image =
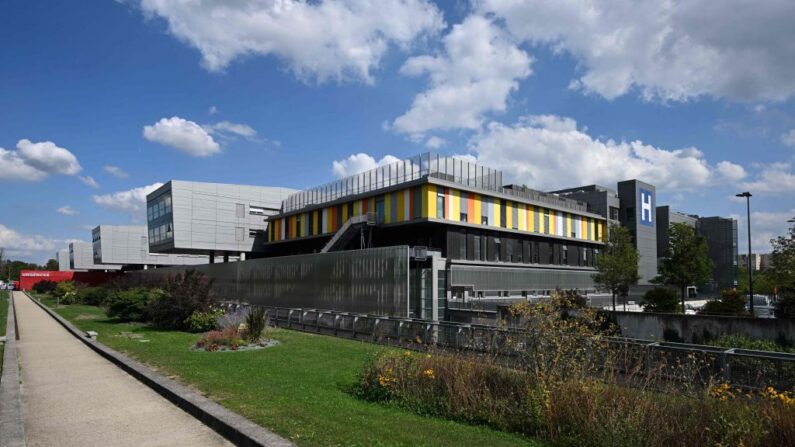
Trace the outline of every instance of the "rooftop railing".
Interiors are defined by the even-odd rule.
[[[499,193],[578,211],[587,211],[584,203],[533,190],[525,187],[519,189],[503,188],[503,180],[501,171],[460,159],[429,153],[425,153],[408,159],[391,163],[326,184],[290,195],[283,203],[282,212],[290,212],[314,205],[330,202],[344,197],[376,191],[428,177],[434,178],[466,186]]]

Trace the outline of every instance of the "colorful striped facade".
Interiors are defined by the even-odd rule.
[[[464,223],[496,229],[508,229],[539,235],[549,235],[575,240],[599,242],[605,239],[605,223],[603,219],[490,196],[483,194],[431,184],[425,184],[353,201],[270,219],[268,237],[271,242],[297,239],[305,237],[333,234],[352,216],[375,212],[383,224],[394,224],[419,220],[435,220]]]

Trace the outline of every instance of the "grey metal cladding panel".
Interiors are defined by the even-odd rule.
[[[201,265],[194,267],[214,280],[213,289],[219,298],[273,306],[314,308],[397,316],[407,316],[409,291],[408,287],[408,246],[398,246],[362,250],[259,259],[240,262]],[[164,277],[186,271],[185,266],[136,272],[132,274],[154,277]]]
[[[450,286],[471,286],[477,291],[501,291],[505,290],[514,291],[551,290],[556,288],[567,289],[593,289],[594,285],[591,271],[499,267],[452,265]]]

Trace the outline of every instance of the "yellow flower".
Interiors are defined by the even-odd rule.
[[[412,355],[411,351],[405,351],[404,354],[405,357],[410,357]]]
[[[435,378],[434,374],[434,370],[429,368],[429,369],[424,370],[423,373],[424,376],[430,379],[434,379]]]

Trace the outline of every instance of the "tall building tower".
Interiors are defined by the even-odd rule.
[[[619,216],[622,226],[626,227],[632,235],[634,244],[640,255],[638,266],[638,272],[640,276],[639,284],[648,286],[650,280],[657,276],[658,272],[657,247],[656,191],[655,186],[638,180],[626,180],[618,183],[618,194],[620,202],[620,211]]]

